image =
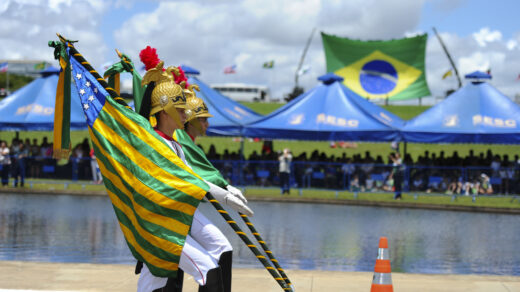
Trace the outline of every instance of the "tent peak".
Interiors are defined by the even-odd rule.
[[[475,71],[471,73],[465,75],[465,78],[471,80],[472,83],[474,84],[478,84],[484,82],[484,79],[492,79],[492,77],[490,74],[480,71]]]
[[[39,73],[44,77],[45,77],[56,74],[57,76],[60,72],[60,68],[54,67],[55,66],[51,66],[45,69],[40,71]]]
[[[344,78],[333,73],[328,73],[326,74],[321,76],[317,78],[320,81],[327,85],[331,84],[335,82],[341,82],[345,79]]]
[[[194,75],[200,75],[200,71],[192,67],[183,64],[179,67],[181,67],[185,74]]]

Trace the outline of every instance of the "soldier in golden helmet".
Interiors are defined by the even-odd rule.
[[[184,90],[187,97],[187,102],[186,113],[187,119],[184,128],[193,140],[198,136],[205,136],[207,129],[209,126],[208,118],[214,116],[209,113],[208,108],[202,99],[197,97],[194,90],[200,91],[197,85],[190,85],[189,88]]]
[[[166,114],[170,116],[177,125],[177,127],[182,129],[185,120],[186,98],[185,94],[181,86],[175,83],[172,74],[178,73],[178,69],[174,67],[169,67],[163,72],[163,63],[162,61],[154,68],[148,70],[142,80],[142,85],[148,85],[144,95],[140,112],[141,115],[147,117],[151,116],[153,117],[162,111]]]
[[[200,285],[199,292],[230,292],[230,286],[224,284],[230,281],[225,281],[220,259],[221,255],[232,250],[231,244],[218,228],[214,225],[197,209],[194,214],[190,232],[183,247],[178,267],[193,277]],[[147,118],[154,116],[157,122],[155,130],[176,155],[189,167],[183,149],[179,143],[172,138],[175,131],[183,128],[186,121],[186,96],[182,87],[174,82],[172,72],[176,74],[176,68],[168,68],[163,71],[163,62],[160,62],[156,67],[148,70],[142,81],[142,85],[147,85],[140,110],[140,114]],[[139,263],[136,272],[140,268],[140,277],[138,281],[138,292],[145,291],[182,291],[182,278],[170,279],[153,276],[146,266],[139,267]],[[254,214],[242,200],[230,192],[210,182],[205,181],[210,187],[209,192],[219,201],[226,204],[237,211],[249,215]]]

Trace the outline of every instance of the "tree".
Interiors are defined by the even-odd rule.
[[[292,92],[286,95],[285,94],[284,100],[288,102],[292,100],[300,95],[304,93],[304,89],[303,87],[295,86]]]

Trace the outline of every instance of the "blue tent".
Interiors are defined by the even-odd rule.
[[[52,67],[41,71],[42,77],[35,80],[11,94],[0,102],[0,129],[5,130],[53,130],[55,102],[56,91],[59,75],[59,69]],[[78,95],[77,90],[74,88],[71,95],[71,129],[78,130],[87,128],[86,122]]]
[[[480,71],[476,71],[465,75],[465,78],[468,79],[492,79],[491,75]]]
[[[402,134],[405,141],[409,142],[432,143],[489,143],[516,144],[520,143],[520,107],[488,83],[482,82],[472,82],[453,93],[443,101],[406,123],[402,130]],[[482,75],[478,75],[478,79],[482,79]]]
[[[323,83],[306,92],[269,115],[245,127],[245,136],[252,137],[280,139],[320,140],[390,141],[397,140],[399,136],[397,129],[403,125],[403,121],[396,116],[356,94],[342,84],[343,78],[330,73],[318,78]]]
[[[203,99],[213,117],[209,119],[210,126],[207,131],[208,135],[227,136],[240,136],[244,125],[259,119],[262,116],[243,105],[224,96],[194,76],[190,75],[188,79],[188,84],[197,84],[201,90],[197,94],[197,96]]]
[[[190,75],[199,75],[200,73],[201,72],[194,68],[183,64],[183,65],[180,66],[182,70],[183,70],[185,74]]]

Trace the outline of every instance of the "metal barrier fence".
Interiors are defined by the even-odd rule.
[[[446,167],[413,165],[409,166],[403,165],[399,170],[402,176],[403,191],[442,193],[451,193],[472,194],[483,190],[495,194],[520,194],[520,168],[516,163],[515,166],[495,169],[488,167]],[[392,192],[394,187],[393,166],[388,164],[367,164],[293,161],[291,165],[291,172],[289,176],[289,184],[291,188],[316,188],[371,192]],[[11,177],[40,178],[69,179],[73,181],[82,180],[92,180],[100,171],[95,168],[97,164],[89,157],[77,158],[72,156],[66,164],[59,164],[50,157],[29,157],[22,159],[11,159],[11,165],[0,164],[1,173]],[[278,187],[281,183],[278,161],[214,160],[213,164],[232,185],[242,186]]]

